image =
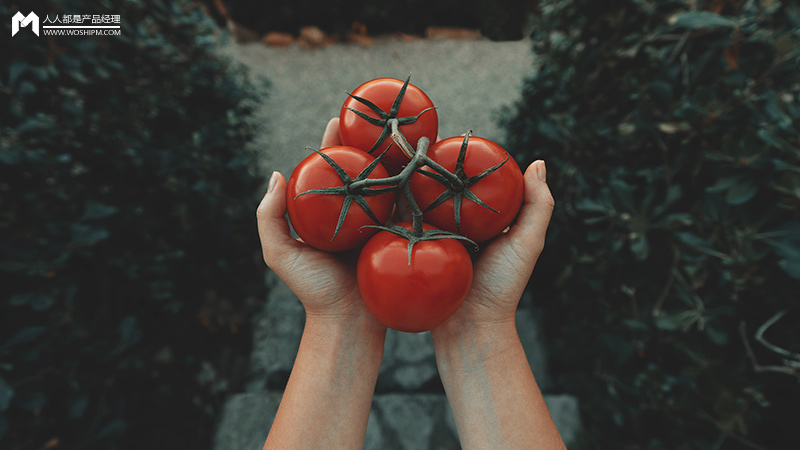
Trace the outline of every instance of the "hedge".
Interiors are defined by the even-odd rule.
[[[505,115],[509,149],[522,161],[544,158],[557,207],[549,230],[548,241],[531,282],[547,320],[546,333],[558,388],[581,399],[585,432],[577,448],[674,449],[800,449],[796,413],[800,398],[800,185],[800,7],[796,1],[747,1],[545,0],[532,35],[537,64],[518,104]]]
[[[264,180],[256,169],[256,155],[248,146],[254,131],[250,115],[265,87],[216,54],[215,25],[191,1],[133,0],[124,2],[42,1],[0,7],[4,51],[0,52],[0,328],[0,447],[7,449],[80,448],[208,448],[224,393],[240,386],[251,338],[246,314],[263,299],[262,267],[253,212]],[[33,11],[44,21],[75,14],[120,16],[120,36],[46,36],[42,27],[38,37],[28,25],[12,37],[10,19],[19,9],[24,16]]]

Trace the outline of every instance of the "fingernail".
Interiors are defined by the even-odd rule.
[[[541,160],[541,164],[538,165],[537,170],[537,174],[540,180],[546,182],[546,169],[545,162]]]
[[[274,171],[271,176],[268,186],[268,193],[272,192],[277,184],[278,180],[277,171]]]

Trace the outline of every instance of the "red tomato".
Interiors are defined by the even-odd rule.
[[[380,114],[349,95],[341,108],[339,130],[342,144],[355,147],[368,152],[375,156],[379,155],[393,142],[390,136],[391,129],[381,125],[372,123],[347,108],[361,112],[376,121],[385,121],[386,117],[392,117],[392,107],[405,81],[389,78],[379,78],[364,83],[353,91],[352,95],[370,101],[386,114]],[[436,109],[424,110],[435,107],[429,97],[416,86],[409,84],[394,117],[400,119],[420,116],[414,123],[400,124],[400,129],[412,147],[416,148],[418,140],[424,136],[434,143],[438,132],[438,117]],[[398,174],[410,160],[397,145],[393,145],[382,161],[390,175]],[[375,146],[380,139],[380,145]]]
[[[391,192],[378,195],[363,197],[379,223],[375,222],[352,197],[340,230],[336,232],[337,224],[346,199],[346,195],[327,193],[304,193],[312,190],[338,187],[344,190],[345,183],[335,169],[319,153],[313,153],[298,164],[288,181],[287,192],[287,207],[290,221],[297,234],[308,244],[318,249],[331,252],[340,251],[356,248],[362,245],[378,231],[373,228],[360,229],[365,225],[381,224],[388,220],[393,207],[393,196]],[[353,147],[336,146],[320,150],[345,171],[350,180],[355,178],[376,159],[366,153]],[[377,164],[367,178],[386,178],[388,174],[382,164]]]
[[[426,211],[423,217],[426,222],[444,230],[458,233],[477,242],[485,242],[502,232],[517,216],[523,201],[523,177],[518,165],[501,146],[488,139],[470,136],[463,165],[463,175],[461,179],[466,181],[466,189],[454,195],[460,196],[460,227],[457,228],[455,218],[455,196],[427,211],[425,210],[446,191],[446,187],[434,179],[416,172],[411,178],[410,186],[415,199],[422,210]],[[451,172],[458,173],[456,166],[464,137],[453,137],[440,141],[429,148],[427,156]],[[503,165],[473,184],[468,180],[484,171],[506,161]],[[492,209],[485,207],[467,197],[467,190]],[[425,167],[419,170],[434,172],[431,168]]]
[[[359,289],[366,306],[379,321],[388,327],[405,332],[422,332],[437,327],[453,314],[463,302],[471,286],[473,271],[471,259],[463,244],[456,239],[440,239],[417,242],[413,247],[409,265],[408,240],[388,231],[381,231],[368,241],[361,251],[357,266],[357,277]],[[412,224],[407,222],[398,225],[410,230]],[[423,225],[423,230],[434,230],[430,225]]]

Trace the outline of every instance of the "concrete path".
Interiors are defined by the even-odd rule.
[[[364,82],[377,77],[403,78],[412,72],[412,82],[426,92],[438,107],[441,138],[458,135],[468,130],[503,144],[504,135],[496,120],[500,108],[511,106],[521,97],[520,89],[524,79],[531,74],[533,60],[530,41],[499,43],[487,41],[421,40],[410,42],[378,39],[372,47],[364,48],[349,44],[338,44],[316,49],[266,47],[259,43],[239,45],[230,43],[222,48],[223,52],[246,65],[252,73],[267,77],[272,84],[269,98],[256,114],[263,126],[254,143],[261,154],[265,179],[275,169],[288,177],[294,168],[308,153],[304,147],[318,147],[325,127],[330,118],[338,115],[346,94]],[[451,411],[439,380],[429,333],[413,334],[390,331],[369,419],[365,449],[400,450],[456,449],[460,447]],[[216,433],[215,450],[256,450],[261,448],[275,414],[298,348],[304,321],[304,312],[299,300],[273,273],[267,273],[269,293],[264,308],[254,322],[254,346],[247,392],[231,396],[227,402]],[[550,391],[552,383],[547,369],[545,351],[539,330],[540,315],[532,308],[533,300],[527,292],[517,313],[517,326],[531,366],[557,425],[566,442],[575,437],[580,428],[577,399]]]
[[[472,128],[475,135],[495,140],[502,145],[504,136],[496,121],[498,109],[511,105],[520,98],[520,89],[524,78],[530,75],[533,58],[530,42],[526,40],[502,43],[488,41],[422,40],[407,42],[396,40],[377,40],[373,46],[366,49],[353,44],[338,44],[315,49],[302,49],[297,46],[275,48],[256,43],[239,45],[230,43],[222,51],[245,64],[255,74],[267,77],[272,85],[268,103],[258,111],[257,116],[265,128],[254,143],[263,154],[266,174],[276,169],[288,177],[296,164],[308,154],[306,146],[318,148],[325,126],[330,118],[338,116],[347,91],[352,91],[362,83],[378,77],[392,77],[402,79],[411,73],[411,82],[427,93],[437,107],[442,138],[459,135]]]

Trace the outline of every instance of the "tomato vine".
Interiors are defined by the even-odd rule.
[[[404,81],[382,78],[363,83],[345,102],[340,113],[339,134],[342,145],[316,150],[298,166],[289,181],[287,195],[289,216],[299,236],[308,244],[325,251],[343,251],[361,247],[357,265],[357,281],[365,304],[383,324],[402,331],[417,332],[431,329],[446,320],[465,299],[473,276],[471,257],[461,242],[470,242],[478,251],[478,242],[486,242],[503,231],[517,215],[522,203],[523,180],[519,168],[499,145],[468,132],[462,136],[438,140],[438,119],[433,104],[424,92],[409,83],[410,76]],[[388,224],[397,197],[405,197],[411,212],[411,222]],[[380,149],[378,157],[370,155]]]

